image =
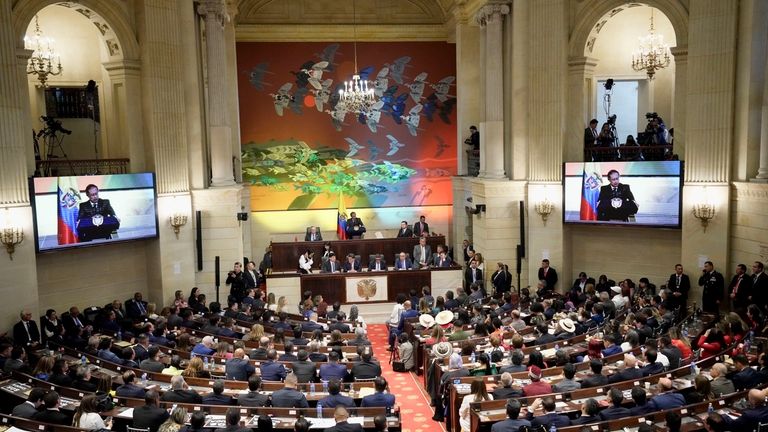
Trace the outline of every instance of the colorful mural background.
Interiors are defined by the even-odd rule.
[[[244,182],[251,185],[251,207],[253,211],[337,208],[340,193],[348,208],[447,205],[452,203],[451,176],[456,174],[455,53],[454,45],[438,42],[378,43],[358,43],[358,64],[361,74],[376,83],[379,102],[376,112],[368,117],[347,113],[343,118],[335,108],[339,86],[354,73],[353,43],[270,43],[242,42],[237,44],[240,120]]]

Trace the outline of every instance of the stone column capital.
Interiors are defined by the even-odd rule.
[[[201,0],[197,7],[197,13],[205,18],[208,22],[215,20],[223,27],[225,23],[229,21],[228,8],[224,0]]]
[[[226,11],[230,22],[233,22],[235,17],[238,15],[239,11],[238,0],[226,0]]]
[[[680,47],[674,47],[670,48],[670,51],[674,58],[676,63],[682,61],[687,61],[688,51],[688,47],[686,46],[682,46]]]
[[[482,27],[486,26],[488,23],[500,20],[502,15],[510,14],[510,6],[506,3],[490,3],[483,6],[478,10],[475,16],[476,22]]]

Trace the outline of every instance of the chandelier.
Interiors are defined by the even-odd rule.
[[[656,71],[667,67],[671,62],[669,46],[664,43],[663,36],[654,32],[653,9],[651,12],[649,35],[639,37],[639,47],[633,55],[632,62],[632,66],[635,71],[645,71],[649,80],[653,80]]]
[[[33,37],[25,36],[25,48],[34,50],[28,62],[27,69],[28,74],[36,74],[38,79],[44,87],[47,87],[48,76],[56,76],[62,74],[62,69],[59,56],[55,54],[53,48],[54,40],[49,37],[43,36],[38,20],[37,14],[35,17],[35,28]],[[54,58],[57,64],[54,68]]]
[[[354,73],[351,81],[344,81],[344,88],[339,90],[339,103],[343,111],[358,114],[367,114],[375,102],[375,98],[373,85],[370,81],[362,79],[358,73],[357,52],[356,23],[356,17],[355,0],[353,0],[353,29],[354,51]]]

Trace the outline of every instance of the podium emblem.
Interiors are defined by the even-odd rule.
[[[359,296],[363,298],[367,301],[372,297],[375,297],[377,289],[377,282],[372,279],[364,279],[357,282],[357,292]]]

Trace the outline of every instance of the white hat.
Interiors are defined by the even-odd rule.
[[[622,290],[623,289],[619,286],[614,286],[610,288],[614,293],[619,294],[621,294]]]
[[[444,311],[439,312],[435,318],[435,322],[439,325],[443,326],[449,324],[453,321],[454,317],[454,315],[452,311],[448,310],[444,310]]]
[[[436,344],[432,348],[432,354],[436,357],[442,359],[450,357],[453,352],[453,346],[448,342],[441,342]]]
[[[423,314],[419,316],[419,322],[421,326],[427,329],[432,327],[435,323],[435,319],[429,314]]]
[[[574,322],[569,318],[564,318],[559,321],[559,326],[566,332],[570,333],[574,333],[576,328]]]

